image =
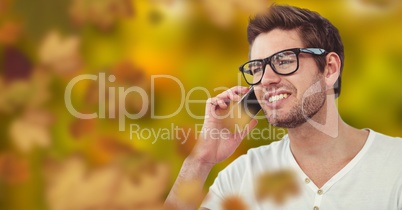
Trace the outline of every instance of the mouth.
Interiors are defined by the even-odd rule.
[[[286,93],[282,94],[275,95],[268,97],[268,102],[270,103],[274,103],[280,100],[288,98],[289,95]]]
[[[265,94],[264,98],[267,103],[272,105],[274,104],[278,104],[288,98],[288,97],[292,94],[287,92],[281,91],[277,91],[279,92],[273,92]]]

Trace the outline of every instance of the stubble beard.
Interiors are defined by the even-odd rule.
[[[292,107],[288,113],[284,115],[280,116],[276,111],[277,110],[272,110],[271,114],[269,115],[265,112],[266,117],[269,123],[270,124],[277,127],[290,128],[295,128],[305,123],[320,111],[324,105],[326,101],[326,93],[325,87],[321,82],[321,78],[317,78],[313,84],[313,85],[319,83],[321,87],[321,91],[319,91],[304,98]]]

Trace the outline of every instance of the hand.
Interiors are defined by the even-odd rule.
[[[240,130],[235,126],[237,118],[236,111],[235,109],[233,113],[233,107],[235,107],[237,102],[241,99],[240,95],[248,92],[250,88],[237,86],[221,93],[215,97],[208,99],[206,106],[206,110],[203,128],[201,135],[190,156],[203,164],[206,164],[212,166],[224,160],[233,154],[233,153],[250,130],[251,130],[257,125],[258,121],[254,119],[251,119],[246,126],[246,129]]]

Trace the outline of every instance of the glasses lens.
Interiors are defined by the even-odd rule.
[[[271,60],[271,62],[277,72],[281,74],[287,74],[292,72],[296,70],[298,65],[297,56],[293,51],[284,51],[273,56]]]
[[[259,82],[263,74],[263,62],[261,61],[250,61],[243,66],[243,74],[245,78],[248,83],[253,84]]]

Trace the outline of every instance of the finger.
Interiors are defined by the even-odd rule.
[[[219,107],[219,108],[223,109],[227,109],[228,107],[228,105],[229,101],[227,100],[218,99],[217,102],[217,103]]]
[[[241,100],[244,94],[248,93],[250,89],[251,88],[239,86],[237,87],[236,87],[232,90],[231,91],[235,94],[231,95],[234,97],[231,98],[232,100],[237,102]]]
[[[206,108],[205,112],[206,118],[208,118],[210,114],[211,110],[215,110],[217,105],[216,98],[208,98],[206,102],[206,104],[205,108]]]
[[[206,102],[207,105],[213,105],[211,106],[217,105],[215,103],[215,99],[213,98],[208,98]]]
[[[240,94],[241,95],[246,93],[250,90],[249,89],[248,87],[240,86],[235,86],[223,92],[218,95],[217,94],[217,98],[224,99],[229,99],[235,101],[239,101],[241,98]]]
[[[249,91],[249,87],[241,86],[234,86],[236,87],[231,87],[233,88],[229,89],[230,90],[237,95],[244,94],[248,92]]]
[[[249,88],[248,87],[240,86],[235,86],[221,93],[220,94],[213,98],[209,98],[206,103],[206,113],[208,116],[210,112],[219,108],[220,109],[227,109],[230,101],[239,101],[242,97],[238,94],[244,94],[248,92]]]
[[[236,94],[230,90],[228,90],[228,95],[230,99],[230,100],[234,101],[238,101],[241,100],[241,96],[237,94]]]
[[[205,117],[208,118],[210,117],[215,118],[219,115],[216,111],[219,110],[227,110],[229,106],[229,100],[225,100],[221,99],[214,97],[216,98],[210,98],[207,100],[205,113]]]

